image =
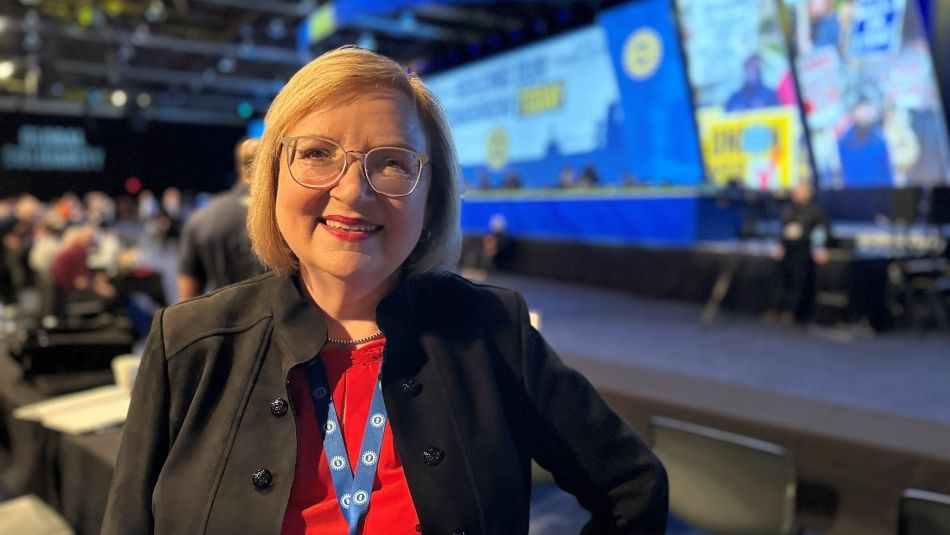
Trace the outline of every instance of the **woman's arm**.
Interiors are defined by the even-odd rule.
[[[580,504],[592,512],[592,518],[583,533],[652,535],[664,533],[668,509],[668,492],[666,474],[662,464],[621,418],[614,412],[581,374],[565,365],[537,331],[530,326],[526,307],[522,299],[520,304],[523,375],[527,398],[528,434],[532,457],[544,468],[553,474],[558,485],[576,496]]]
[[[123,429],[122,438],[103,522],[102,535],[144,534],[153,532],[152,493],[170,446],[169,423],[169,385],[163,338],[162,320],[164,309],[155,316],[146,344],[132,393],[132,399],[127,420]]]

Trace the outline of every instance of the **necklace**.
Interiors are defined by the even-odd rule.
[[[327,337],[327,341],[334,344],[343,345],[358,345],[375,339],[379,337],[383,334],[381,330],[379,330],[375,333],[361,338],[351,339],[338,339]]]

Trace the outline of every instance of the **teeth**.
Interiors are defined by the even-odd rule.
[[[375,230],[379,227],[375,226],[365,226],[349,225],[336,221],[330,220],[326,220],[325,223],[327,226],[343,230],[350,231],[354,231],[367,232]]]

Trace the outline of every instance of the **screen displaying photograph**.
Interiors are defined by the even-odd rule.
[[[916,1],[896,0],[786,0],[785,7],[789,15],[791,39],[820,184],[822,188],[898,187],[946,184],[948,164],[947,134],[930,51]]]
[[[774,0],[677,0],[681,33],[687,61],[689,83],[692,88],[707,180],[718,186],[733,184],[761,191],[787,189],[811,177],[810,161],[797,93],[778,3]]]

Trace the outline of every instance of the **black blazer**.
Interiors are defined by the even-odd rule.
[[[405,278],[378,306],[377,321],[387,338],[382,375],[384,397],[395,441],[424,534],[521,535],[528,531],[531,458],[552,473],[560,487],[572,493],[593,516],[584,533],[660,534],[664,531],[667,512],[667,482],[662,465],[579,373],[565,366],[529,323],[524,299],[512,291],[472,283],[449,273],[429,273]],[[322,315],[299,293],[297,279],[267,274],[166,309],[156,314],[135,385],[104,520],[103,534],[279,533],[292,484],[296,458],[296,426],[286,386],[289,369],[313,359],[327,340]]]

